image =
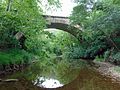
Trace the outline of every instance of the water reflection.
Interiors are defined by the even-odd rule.
[[[36,80],[34,83],[34,85],[35,85],[45,88],[55,88],[62,87],[64,85],[62,84],[57,80],[50,78],[40,77],[37,79]]]
[[[60,62],[55,65],[54,66],[51,62],[50,64],[46,63],[47,65],[47,66],[42,65],[41,67],[41,61],[39,64],[38,62],[31,66],[25,70],[21,72],[16,73],[13,75],[6,77],[7,78],[16,78],[20,80],[17,82],[0,82],[0,90],[120,90],[120,83],[116,82],[117,81],[112,81],[111,78],[109,78],[100,74],[100,73],[94,70],[89,67],[80,68],[82,67],[80,66],[75,63],[75,65],[77,65],[77,67],[73,65],[72,66],[68,63],[63,61],[60,61]],[[82,64],[83,66],[83,63]]]
[[[74,80],[68,84],[67,84],[62,87],[55,90],[120,90],[120,81],[119,83],[115,81],[112,81],[112,79],[105,76],[103,76],[99,73],[98,72],[93,70],[94,69],[91,69],[85,68],[81,70],[79,76]]]

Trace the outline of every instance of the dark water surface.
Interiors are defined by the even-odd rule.
[[[102,76],[101,74],[94,70],[87,67],[81,68],[71,68],[70,66],[63,63],[60,63],[56,65],[49,65],[45,68],[44,66],[43,68],[45,69],[41,69],[42,67],[38,65],[40,64],[38,63],[32,65],[25,70],[21,72],[18,72],[12,75],[7,76],[3,79],[10,79],[10,78],[14,79],[18,79],[20,81],[14,82],[0,82],[0,90],[120,90],[120,84],[118,82],[114,81],[113,81],[109,78],[105,76]]]

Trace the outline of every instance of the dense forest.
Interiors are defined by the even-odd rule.
[[[76,37],[73,36],[68,33],[63,32],[59,32],[53,33],[48,30],[44,29],[47,28],[46,23],[47,23],[43,16],[42,3],[42,1],[38,0],[0,0],[0,69],[5,71],[6,67],[12,68],[13,66],[18,67],[18,65],[26,65],[36,61],[42,60],[48,58],[48,59],[55,57],[62,57],[68,60],[68,62],[72,63],[71,59],[82,59],[88,61],[103,61],[112,63],[116,65],[120,65],[120,23],[119,25],[120,19],[120,1],[118,0],[76,0],[74,1],[78,4],[73,9],[72,13],[69,18],[72,26],[76,25],[80,26],[79,27],[80,32],[77,33]],[[60,4],[58,0],[47,0],[46,6],[46,10],[54,7],[55,9],[60,8]],[[80,37],[80,39],[77,38]],[[47,61],[50,62],[49,60]]]

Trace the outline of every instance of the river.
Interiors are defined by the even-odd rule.
[[[98,72],[92,68],[91,68],[88,66],[82,64],[82,66],[78,67],[80,66],[76,64],[72,66],[68,63],[63,60],[62,60],[58,63],[54,64],[49,62],[50,63],[42,64],[41,66],[41,62],[38,62],[31,65],[25,69],[21,71],[17,72],[14,73],[14,74],[6,76],[3,78],[2,78],[3,80],[10,79],[17,79],[19,80],[15,82],[11,81],[7,82],[4,81],[0,82],[0,90],[120,90],[120,86],[119,82],[115,81],[114,81],[110,78],[102,75]]]

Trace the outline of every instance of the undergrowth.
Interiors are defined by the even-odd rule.
[[[26,63],[30,63],[33,59],[33,55],[29,53],[24,50],[16,49],[9,49],[11,50],[4,51],[0,51],[0,64],[13,64]]]

